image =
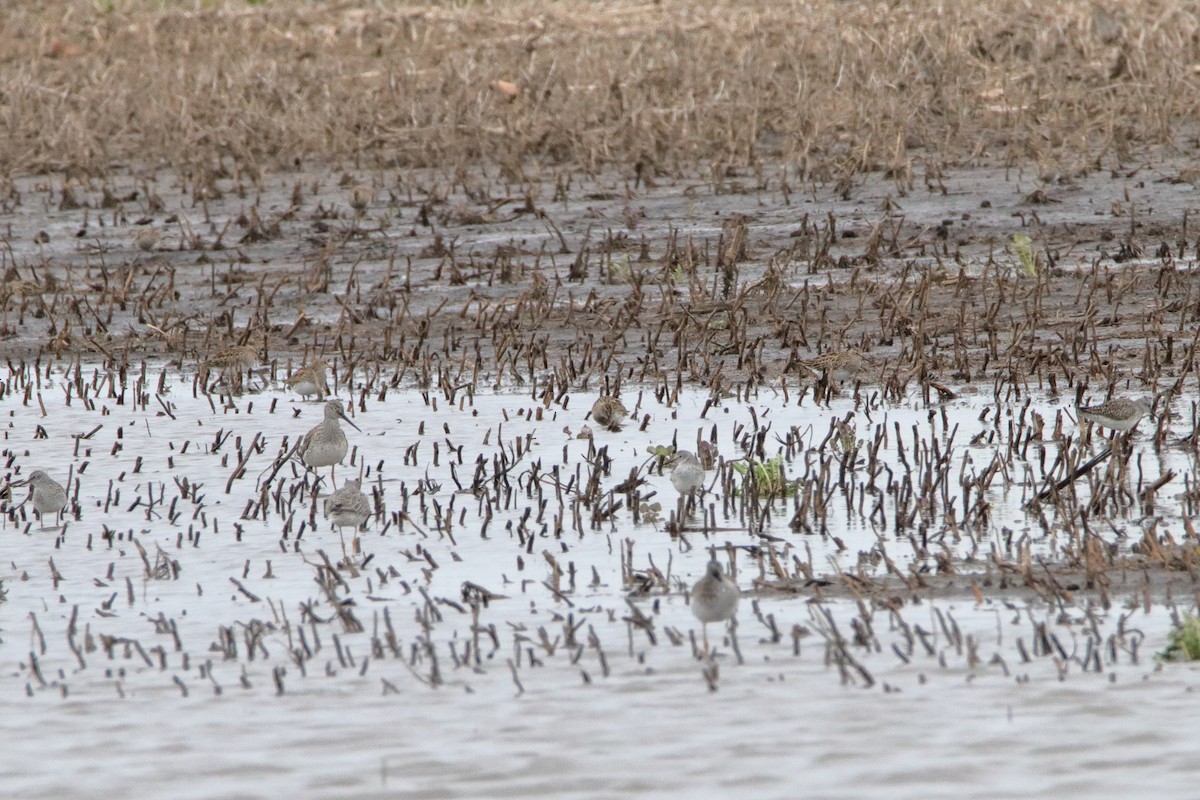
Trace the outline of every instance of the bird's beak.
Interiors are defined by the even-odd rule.
[[[361,432],[361,430],[344,412],[340,414],[341,418],[357,431]]]
[[[30,481],[27,479],[22,481],[16,482],[10,482],[9,487],[20,487],[28,485]]]

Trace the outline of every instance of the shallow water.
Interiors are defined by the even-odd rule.
[[[319,548],[337,561],[341,550],[300,467],[289,463],[268,485],[267,513],[244,519],[276,457],[321,418],[321,408],[270,389],[222,403],[194,394],[191,376],[168,376],[160,404],[151,374],[142,403],[98,381],[86,402],[56,373],[28,392],[13,375],[6,381],[4,446],[13,480],[39,467],[64,481],[70,468],[79,509],[61,533],[39,531],[28,506],[10,509],[0,535],[5,601],[0,607],[0,795],[32,799],[95,796],[272,798],[729,796],[902,797],[1123,796],[1155,790],[1185,796],[1193,782],[1188,717],[1178,711],[1198,683],[1195,667],[1156,662],[1172,620],[1166,597],[1157,592],[1148,610],[1138,590],[1114,590],[1107,611],[1081,590],[1073,603],[1048,603],[1029,592],[971,594],[968,581],[939,599],[901,600],[894,613],[866,602],[873,637],[853,643],[861,609],[850,595],[797,584],[796,594],[756,590],[764,541],[747,529],[759,518],[781,563],[810,562],[815,572],[887,572],[870,554],[882,546],[901,568],[936,566],[895,523],[898,500],[884,492],[849,512],[841,485],[832,482],[825,535],[792,532],[793,501],[778,501],[764,517],[724,510],[720,490],[705,495],[717,530],[672,537],[663,529],[676,500],[666,475],[643,471],[662,518],[635,524],[628,506],[597,524],[572,498],[587,476],[588,441],[577,438],[592,397],[547,407],[528,393],[479,393],[452,404],[437,392],[355,393],[354,463],[338,469],[381,491],[385,511],[362,537],[367,566],[336,591],[366,630],[345,631],[315,579]],[[741,437],[770,423],[763,451],[773,457],[793,429],[803,442],[787,465],[792,478],[838,455],[819,448],[833,420],[853,416],[854,437],[870,441],[877,423],[892,431],[877,460],[898,472],[938,442],[958,474],[982,469],[1004,450],[1016,409],[1004,408],[991,438],[971,397],[930,410],[919,403],[858,409],[848,393],[825,408],[765,389],[746,402],[687,391],[669,406],[647,391],[624,396],[637,415],[619,432],[594,432],[613,462],[600,484],[609,490],[646,462],[650,445],[692,445],[715,428],[722,458],[737,459]],[[1009,479],[990,488],[991,521],[978,532],[950,532],[935,502],[923,535],[944,544],[961,571],[980,570],[990,548],[1027,533],[1037,554],[1052,560],[1068,533],[1060,521],[1048,537],[1020,506],[1032,490],[1020,459],[1009,459]],[[711,626],[718,673],[712,692],[690,642],[701,635],[682,591],[701,575],[710,545],[733,545],[743,597],[734,641]],[[1190,475],[1190,461],[1179,451],[1154,452],[1145,434],[1133,439],[1141,469],[1151,480],[1168,467]],[[640,596],[623,579],[622,553],[632,546],[632,570],[660,569],[668,583]],[[500,596],[480,608],[477,631],[461,589],[468,580]],[[1162,530],[1179,528],[1178,479],[1161,492]],[[492,519],[484,527],[489,502],[466,491],[478,467],[490,478]],[[1193,590],[1185,574],[1167,589],[1186,606]],[[246,631],[255,619],[267,625],[258,647],[247,646]],[[1117,516],[1112,528],[1140,535],[1138,520]],[[399,656],[384,644],[385,611],[394,628]],[[649,620],[649,632],[628,623],[635,605]],[[1045,400],[1031,407],[1051,420],[1059,407]],[[221,627],[231,630],[236,654],[220,647]],[[78,657],[67,643],[75,611]],[[1056,643],[1039,649],[1038,624]],[[888,523],[868,516],[878,498]],[[849,471],[863,481],[865,456]],[[244,477],[229,479],[247,452]],[[562,569],[556,596],[551,559]],[[102,637],[122,638],[107,655]],[[947,497],[962,506],[957,483]]]

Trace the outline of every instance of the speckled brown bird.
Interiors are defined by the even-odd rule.
[[[235,389],[240,390],[243,386],[244,375],[245,371],[259,362],[259,349],[251,345],[237,345],[220,350],[208,360],[202,364],[202,370],[218,370],[224,379],[230,382]],[[229,381],[232,376],[233,380]]]
[[[307,365],[296,370],[286,381],[287,386],[305,398],[315,395],[317,400],[323,400],[327,389],[327,373],[328,363],[322,359],[317,359]]]
[[[259,349],[251,345],[240,345],[230,347],[219,351],[211,358],[204,363],[205,368],[222,370],[245,369],[257,363],[259,356]]]
[[[810,360],[797,362],[801,367],[818,376],[825,375],[829,381],[845,381],[853,378],[859,373],[866,363],[862,353],[856,350],[844,350],[824,353]]]
[[[1152,410],[1150,404],[1144,400],[1132,400],[1117,398],[1098,405],[1085,406],[1077,405],[1076,410],[1081,420],[1117,431],[1125,432],[1130,430],[1146,415]]]
[[[160,240],[160,234],[155,228],[144,228],[136,233],[134,240],[137,247],[144,252],[148,252],[154,249]]]
[[[364,185],[356,185],[349,191],[349,203],[352,209],[360,216],[365,213],[373,199],[373,191],[368,187]]]
[[[335,399],[326,402],[324,409],[324,420],[306,433],[297,450],[297,454],[305,465],[314,470],[327,466],[331,467],[331,482],[334,478],[334,469],[345,457],[348,451],[348,441],[345,433],[341,430],[339,422],[344,421],[356,430],[360,430],[356,424],[346,416],[342,401]]]
[[[334,492],[325,500],[324,509],[325,515],[338,529],[344,557],[349,558],[343,534],[343,527],[352,527],[357,538],[357,532],[368,520],[372,513],[370,500],[361,490],[361,479],[355,479],[346,482],[342,487]]]
[[[594,402],[591,412],[592,419],[598,424],[613,432],[621,430],[621,422],[628,417],[629,412],[623,404],[617,397],[607,396],[602,396]]]

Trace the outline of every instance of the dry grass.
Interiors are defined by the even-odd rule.
[[[565,2],[308,4],[187,3],[12,0],[0,36],[0,169],[10,172],[55,170],[96,175],[119,161],[255,174],[304,160],[355,160],[364,167],[488,163],[518,177],[535,159],[596,169],[613,163],[649,175],[703,165],[753,166],[761,158],[795,158],[813,178],[843,180],[863,170],[908,170],[916,159],[935,166],[987,155],[1013,163],[1034,163],[1048,175],[1090,169],[1107,158],[1126,159],[1135,145],[1179,143],[1181,123],[1196,115],[1200,20],[1191,4],[1173,2],[1033,4],[1011,0],[945,4],[718,2],[609,3]]]

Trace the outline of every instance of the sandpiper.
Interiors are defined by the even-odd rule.
[[[152,227],[148,227],[138,231],[134,237],[135,244],[141,251],[146,252],[153,250],[160,240],[160,233]]]
[[[811,360],[796,362],[803,368],[815,375],[824,375],[828,381],[844,381],[854,378],[865,364],[865,360],[861,352],[854,350],[845,350],[824,353]]]
[[[774,358],[753,364],[745,372],[746,376],[760,382],[774,382],[790,371],[800,360],[790,357],[782,358]]]
[[[14,487],[32,485],[31,493],[33,505],[43,523],[42,530],[46,530],[44,523],[46,515],[57,516],[67,504],[68,497],[64,487],[51,478],[43,470],[36,470],[30,474],[26,480],[10,484]]]
[[[348,201],[351,208],[356,212],[357,216],[363,216],[373,199],[374,193],[371,188],[364,185],[355,185],[348,194]]]
[[[621,422],[627,417],[629,412],[620,400],[616,397],[602,396],[594,402],[591,412],[591,416],[596,423],[605,427],[609,430],[615,432],[621,429]]]
[[[1087,406],[1077,405],[1076,410],[1081,420],[1117,431],[1126,432],[1132,429],[1151,409],[1150,404],[1144,400],[1131,400],[1119,398],[1096,405]]]
[[[219,370],[223,378],[228,379],[231,374],[235,377],[232,383],[234,388],[240,390],[243,386],[244,371],[259,362],[259,349],[251,345],[240,345],[226,348],[218,352],[210,359],[201,365],[204,370]]]
[[[327,466],[331,466],[331,481],[333,481],[335,468],[346,456],[348,449],[348,443],[345,433],[340,429],[339,421],[343,420],[356,430],[360,430],[356,424],[347,417],[341,400],[334,399],[326,402],[324,410],[324,420],[306,433],[298,448],[298,454],[305,465],[315,470]]]
[[[10,279],[5,279],[2,286],[0,286],[0,296],[26,298],[40,296],[45,290],[41,285],[33,281],[13,277]]]
[[[327,389],[327,373],[328,363],[322,359],[317,359],[306,366],[299,368],[285,381],[289,387],[305,398],[315,394],[317,400],[323,400]]]
[[[683,496],[690,496],[703,487],[705,477],[703,467],[697,456],[689,451],[683,450],[677,452],[665,463],[671,467],[670,479],[675,489]]]
[[[348,561],[349,557],[347,552],[343,532],[343,527],[352,527],[357,538],[357,532],[367,521],[373,512],[368,498],[361,490],[361,479],[355,479],[347,482],[339,489],[334,492],[325,500],[324,509],[326,518],[331,520],[333,524],[338,530],[342,545],[343,555]]]
[[[703,625],[703,638],[705,654],[709,651],[707,628],[708,623],[727,621],[735,615],[741,593],[735,581],[725,573],[720,563],[714,557],[708,564],[705,575],[693,585],[691,596],[691,611]]]

